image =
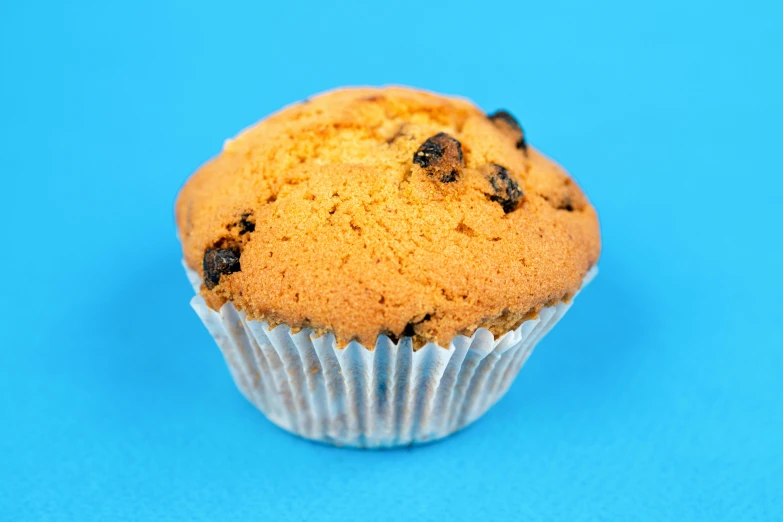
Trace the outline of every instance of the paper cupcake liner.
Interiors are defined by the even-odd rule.
[[[294,334],[286,324],[270,329],[266,322],[249,320],[229,302],[217,312],[208,307],[201,296],[197,295],[190,302],[220,348],[236,385],[244,396],[278,426],[308,439],[341,446],[370,447],[388,447],[427,442],[445,437],[475,421],[503,396],[538,342],[570,308],[573,299],[541,310],[538,316],[496,340],[488,330],[480,328],[471,337],[457,336],[447,348],[430,343],[414,352],[410,337],[394,343],[385,335],[379,336],[372,350],[354,341],[339,349],[332,333],[318,337],[308,328]],[[190,280],[197,294],[202,283],[199,275],[186,267]],[[594,268],[585,276],[582,288],[593,278],[598,269]]]

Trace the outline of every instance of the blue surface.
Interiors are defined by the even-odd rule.
[[[488,2],[385,2],[363,7],[287,2],[133,2],[77,2],[4,2],[0,8],[0,165],[5,266],[0,307],[0,520],[370,520],[782,520],[783,514],[783,332],[781,326],[781,137],[781,4],[771,2],[540,2],[491,7]],[[531,142],[563,163],[578,179],[601,213],[604,243],[601,272],[560,326],[542,343],[506,397],[476,425],[444,442],[410,450],[367,452],[335,449],[298,440],[265,421],[235,390],[215,345],[187,303],[192,294],[180,266],[172,215],[174,196],[186,177],[238,130],[287,103],[338,85],[402,83],[470,97],[487,110],[509,108],[522,120]]]

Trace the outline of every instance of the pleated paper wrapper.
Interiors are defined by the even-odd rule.
[[[486,329],[480,328],[470,337],[458,336],[446,348],[430,343],[414,351],[409,336],[393,343],[386,335],[379,336],[372,350],[354,341],[339,349],[332,334],[317,336],[306,328],[294,334],[286,324],[271,329],[264,321],[249,320],[230,303],[224,304],[219,312],[208,307],[201,296],[196,295],[190,302],[221,350],[236,385],[243,395],[271,421],[282,428],[305,438],[339,446],[368,447],[392,447],[433,441],[447,436],[475,421],[503,396],[540,339],[560,320],[573,303],[573,299],[541,310],[537,316],[497,339]],[[186,267],[189,278],[197,294],[202,282],[198,274]],[[582,288],[596,275],[594,267],[585,277]]]

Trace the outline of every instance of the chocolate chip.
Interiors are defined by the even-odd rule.
[[[234,230],[238,228],[238,235],[240,236],[255,231],[255,221],[253,220],[252,213],[246,212],[241,215],[238,221],[231,223],[226,226],[226,229],[233,234]],[[226,245],[224,244],[217,244],[213,247],[218,248]]]
[[[404,337],[413,337],[415,334],[414,328],[414,324],[412,323],[407,323],[402,333],[403,338]]]
[[[565,196],[563,200],[557,207],[558,210],[565,210],[571,213],[574,209],[570,196]]]
[[[519,123],[514,116],[507,111],[503,110],[499,110],[487,117],[496,124],[507,127],[514,136],[516,140],[516,148],[527,151],[527,143],[526,143],[524,131]]]
[[[240,253],[238,249],[234,248],[222,249],[224,248],[211,248],[206,250],[203,260],[203,265],[204,281],[207,289],[211,290],[219,284],[221,274],[230,274],[241,270],[240,261]]]
[[[243,213],[239,222],[239,235],[242,235],[246,233],[253,232],[255,229],[255,222],[250,220],[252,214],[248,213]]]
[[[523,194],[516,182],[505,167],[497,164],[490,164],[484,168],[485,174],[493,189],[493,194],[489,194],[489,199],[501,205],[505,213],[509,213],[516,209],[523,196]]]
[[[488,118],[494,122],[503,122],[511,128],[517,131],[522,131],[521,127],[515,117],[506,110],[501,109],[489,115]]]
[[[413,161],[426,170],[429,176],[436,177],[442,182],[447,183],[456,181],[459,176],[464,165],[461,143],[446,133],[439,133],[427,139],[419,148],[414,155]]]
[[[413,337],[416,333],[416,326],[417,326],[432,319],[432,316],[429,314],[425,314],[423,318],[415,322],[412,321],[405,325],[405,327],[402,332],[402,337]]]

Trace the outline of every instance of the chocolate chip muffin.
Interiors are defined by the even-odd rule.
[[[430,341],[446,346],[455,335],[469,335],[482,326],[499,335],[513,329],[543,307],[571,297],[598,258],[600,247],[597,215],[577,185],[560,167],[528,145],[522,127],[508,111],[500,110],[488,115],[466,101],[397,87],[377,89],[347,89],[326,93],[281,111],[226,142],[221,154],[202,167],[183,187],[175,208],[186,264],[204,276],[203,296],[214,309],[229,301],[251,318],[334,334],[341,344],[356,340],[371,347],[378,335],[412,336],[417,347]]]
[[[467,101],[404,88],[345,88],[293,105],[245,130],[188,180],[177,199],[176,216],[186,267],[197,294],[191,303],[219,345],[239,390],[274,423],[298,435],[331,444],[370,447],[407,445],[442,438],[476,420],[504,394],[537,343],[566,312],[577,292],[592,276],[601,249],[597,216],[580,189],[560,167],[529,146],[520,122],[505,109],[486,114]]]
[[[400,87],[340,89],[288,107],[226,141],[221,153],[198,170],[185,184],[176,202],[176,217],[186,265],[202,277],[201,295],[215,311],[229,301],[249,319],[334,335],[340,347],[354,340],[371,348],[382,333],[394,341],[410,336],[416,349],[430,342],[446,347],[458,335],[470,336],[482,326],[497,337],[516,328],[546,307],[571,299],[600,255],[598,215],[570,175],[527,143],[524,129],[512,114],[504,109],[487,114],[468,101]]]

